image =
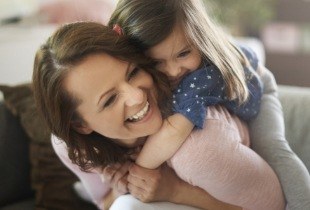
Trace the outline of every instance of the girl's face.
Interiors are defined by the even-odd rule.
[[[190,44],[186,38],[184,33],[180,27],[175,27],[172,33],[168,37],[158,44],[151,48],[147,51],[147,55],[154,59],[158,62],[157,69],[164,73],[168,76],[171,83],[172,87],[175,87],[181,80],[188,73],[198,69],[201,63],[201,56],[197,48]]]
[[[77,111],[85,122],[76,129],[81,133],[88,134],[94,131],[104,136],[114,139],[118,143],[124,146],[133,147],[143,143],[142,137],[150,135],[158,131],[162,123],[162,116],[157,104],[156,95],[156,89],[154,85],[152,77],[144,71],[127,62],[119,60],[106,54],[96,54],[88,57],[70,71],[67,76],[64,82],[67,91],[82,102],[78,105]]]

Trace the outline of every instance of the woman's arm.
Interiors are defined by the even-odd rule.
[[[85,189],[90,196],[94,204],[95,204],[100,208],[101,208],[103,199],[107,194],[110,190],[110,185],[108,181],[102,181],[102,180],[98,172],[94,171],[94,173],[87,173],[80,170],[78,166],[72,163],[68,156],[66,147],[65,143],[53,135],[52,136],[51,140],[54,149],[56,153],[60,159],[68,169],[70,169],[79,179],[82,183],[85,188]]]
[[[170,116],[165,120],[164,120],[163,124],[158,132],[148,137],[146,142],[143,147],[136,160],[136,164],[137,164],[145,168],[154,169],[158,167],[163,163],[172,157],[189,135],[194,127],[192,123],[187,118],[180,114],[177,113]]]
[[[286,140],[285,135],[284,121],[281,104],[278,98],[277,85],[271,72],[263,66],[259,65],[259,72],[261,72],[261,78],[264,84],[264,91],[261,103],[261,107],[258,116],[249,123],[252,148],[261,156],[266,160],[276,173],[281,183],[287,202],[289,209],[299,210],[310,209],[310,180],[309,173],[302,162],[292,150]]]
[[[135,197],[139,199],[144,202],[164,201],[168,201],[173,203],[186,205],[196,207],[202,209],[225,210],[236,210],[242,208],[236,206],[225,203],[218,200],[213,197],[205,191],[200,188],[191,185],[185,182],[179,178],[171,168],[164,164],[160,168],[153,170],[143,168],[137,165],[133,165],[130,170],[130,173],[128,177],[128,187],[131,194]]]

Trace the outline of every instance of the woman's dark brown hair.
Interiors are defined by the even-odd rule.
[[[91,168],[98,167],[103,167],[110,163],[121,162],[125,160],[130,152],[130,149],[116,144],[113,140],[94,132],[88,135],[84,135],[77,132],[72,126],[72,122],[83,122],[83,120],[75,110],[80,103],[79,99],[73,97],[63,86],[63,82],[68,72],[81,62],[88,56],[100,53],[105,53],[119,59],[136,64],[151,74],[158,89],[158,99],[160,108],[164,116],[169,112],[170,108],[167,98],[170,98],[170,90],[165,76],[160,74],[152,69],[153,63],[144,56],[142,52],[130,44],[125,36],[120,36],[109,28],[98,23],[88,22],[77,22],[62,26],[57,30],[37,52],[35,57],[33,75],[33,84],[34,94],[39,111],[41,112],[51,132],[64,141],[67,145],[69,158],[83,170],[88,172]]]

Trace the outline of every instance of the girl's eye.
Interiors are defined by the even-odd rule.
[[[160,61],[155,61],[155,65],[158,66],[162,64],[164,62]]]
[[[112,103],[113,105],[113,103],[116,99],[117,95],[113,95],[104,103],[103,107],[105,108],[111,105]]]
[[[137,75],[140,70],[140,68],[136,67],[129,73],[128,77],[128,81],[129,80],[133,77]]]
[[[185,57],[192,51],[189,50],[187,50],[182,52],[177,56],[180,58]]]

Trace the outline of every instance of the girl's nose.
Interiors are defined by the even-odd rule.
[[[171,77],[176,78],[180,76],[181,72],[181,68],[177,65],[173,64],[171,64],[167,65],[167,67],[166,72],[169,77]]]
[[[125,94],[126,99],[125,104],[128,106],[132,106],[143,103],[143,98],[144,100],[143,93],[142,89],[138,88],[139,87],[134,87],[130,85],[127,85],[126,88]]]

